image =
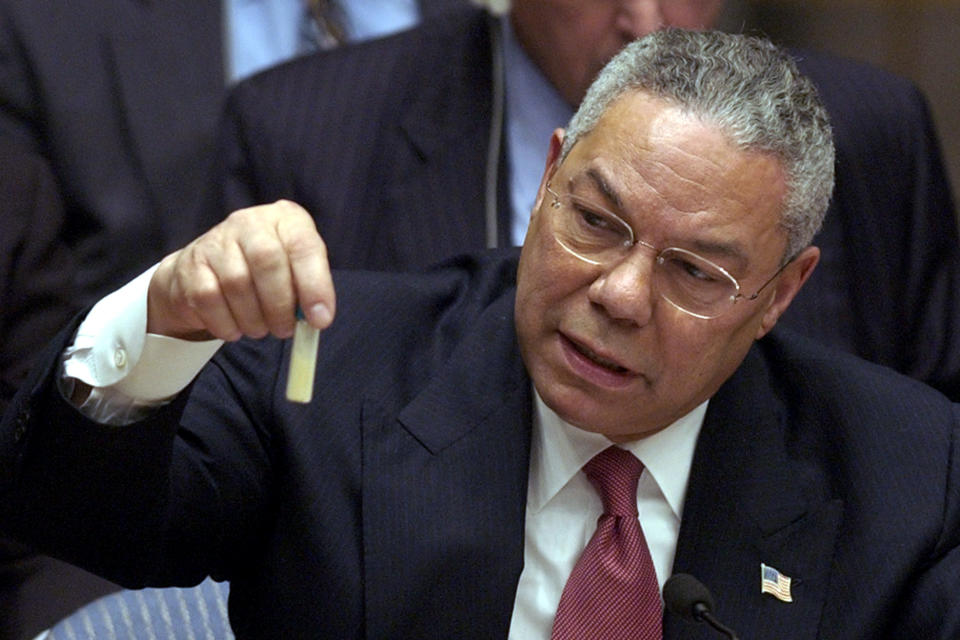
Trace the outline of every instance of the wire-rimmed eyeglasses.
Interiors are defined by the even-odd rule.
[[[548,182],[546,189],[553,199],[550,205],[554,213],[551,219],[554,236],[560,246],[576,258],[593,265],[606,266],[619,262],[637,244],[656,253],[652,273],[652,288],[666,301],[679,310],[700,319],[712,319],[729,310],[740,298],[752,302],[780,274],[790,261],[786,261],[756,292],[749,296],[742,294],[739,282],[724,268],[691,251],[676,247],[660,249],[636,237],[632,227],[620,217],[601,206],[569,193],[561,195],[554,191]]]

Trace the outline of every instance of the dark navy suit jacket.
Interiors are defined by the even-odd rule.
[[[217,159],[224,174],[207,210],[206,224],[212,224],[233,209],[283,198],[296,200],[315,215],[336,267],[390,269],[422,266],[443,257],[483,248],[485,241],[485,177],[492,106],[491,37],[497,23],[478,11],[448,17],[399,36],[294,62],[240,85],[229,99]],[[816,82],[833,122],[837,151],[837,179],[834,199],[816,243],[823,248],[823,260],[783,321],[803,333],[916,377],[960,400],[960,243],[952,200],[926,103],[912,84],[870,66],[811,52],[797,52],[800,68]],[[502,245],[507,245],[508,161],[502,156],[498,193]]]
[[[144,422],[121,428],[90,425],[60,399],[55,384],[58,344],[17,399],[0,430],[0,527],[127,585],[195,583],[208,573],[231,581],[230,613],[239,638],[505,638],[523,559],[523,534],[531,422],[532,386],[520,359],[513,322],[515,255],[509,252],[472,259],[422,275],[337,273],[338,317],[321,341],[319,372],[312,404],[299,406],[283,399],[287,343],[271,339],[226,345],[183,396]],[[960,413],[945,397],[915,381],[784,333],[762,339],[712,399],[697,443],[673,569],[695,574],[715,593],[717,615],[745,638],[956,638],[960,632],[960,609],[953,605],[960,585]],[[760,593],[760,563],[771,565],[793,579],[793,604]],[[712,638],[712,633],[666,614],[665,639]]]

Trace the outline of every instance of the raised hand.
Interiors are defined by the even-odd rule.
[[[293,202],[282,200],[274,203],[239,210],[182,249],[165,257],[151,280],[148,296],[148,332],[186,339],[207,339],[212,336],[230,341],[246,336],[257,338],[270,334],[283,338],[293,335],[296,305],[301,307],[309,323],[320,330],[332,322],[335,309],[335,295],[324,243],[310,214]]]

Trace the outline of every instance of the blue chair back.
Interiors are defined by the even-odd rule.
[[[44,640],[142,640],[148,638],[163,640],[234,640],[227,613],[228,584],[208,579],[193,588],[148,588],[140,590],[125,590],[108,595],[86,605],[52,627]]]

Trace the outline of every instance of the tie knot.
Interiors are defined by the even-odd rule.
[[[302,26],[300,36],[301,52],[309,52],[317,50],[330,50],[346,42],[345,16],[342,8],[336,0],[306,0],[307,12],[307,19]]]
[[[597,454],[582,469],[601,497],[605,515],[637,517],[636,496],[638,481],[643,469],[643,464],[631,453],[614,445]]]

